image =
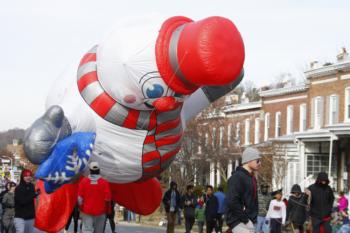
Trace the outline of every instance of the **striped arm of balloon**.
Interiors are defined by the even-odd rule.
[[[51,154],[39,167],[35,175],[36,179],[40,179],[45,181],[44,187],[47,193],[51,193],[61,186],[70,182],[79,174],[82,173],[85,168],[92,153],[93,146],[95,138],[95,133],[83,132],[79,132],[73,134],[57,143],[54,148]]]

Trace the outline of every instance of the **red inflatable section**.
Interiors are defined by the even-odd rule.
[[[44,187],[44,181],[38,180],[36,185],[36,189],[40,189],[41,193],[36,201],[36,210],[35,227],[43,231],[50,233],[54,233],[58,232],[63,229],[66,224],[77,201],[78,187],[78,183],[74,184],[67,184],[63,186],[51,194],[46,194]]]
[[[119,204],[136,213],[144,215],[148,215],[154,212],[159,206],[161,202],[162,198],[162,192],[161,187],[159,181],[155,178],[145,181],[126,184],[116,184],[112,183],[110,184],[112,195],[113,200]]]

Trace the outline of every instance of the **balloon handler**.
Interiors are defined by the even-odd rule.
[[[56,232],[63,229],[77,200],[77,189],[81,176],[88,176],[87,162],[96,161],[100,166],[101,176],[109,182],[113,201],[134,212],[145,215],[154,212],[161,202],[162,193],[160,185],[156,177],[170,165],[181,147],[181,141],[185,124],[211,103],[235,88],[243,78],[244,46],[240,33],[231,20],[222,17],[214,16],[197,21],[181,16],[161,20],[154,18],[136,19],[119,25],[99,44],[83,55],[77,70],[74,68],[58,79],[47,98],[45,114],[34,122],[26,132],[24,147],[28,159],[39,166],[35,176],[40,181],[36,184],[42,191],[37,206],[35,227],[48,232]]]

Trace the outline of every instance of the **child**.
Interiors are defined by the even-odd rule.
[[[270,225],[271,233],[281,233],[282,229],[282,225],[284,225],[286,220],[286,206],[284,202],[282,200],[282,189],[274,192],[271,194],[276,198],[270,202],[268,213],[267,212],[266,219],[269,220],[270,218]]]
[[[201,233],[203,232],[203,228],[205,219],[205,208],[204,201],[203,197],[200,197],[200,199],[198,201],[195,212],[195,217],[197,221],[198,227],[198,232]]]

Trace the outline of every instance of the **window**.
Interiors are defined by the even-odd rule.
[[[277,137],[281,136],[281,112],[277,112],[275,115],[275,137]]]
[[[237,145],[240,145],[241,137],[240,139],[241,134],[240,129],[240,125],[239,121],[236,125],[236,141]]]
[[[209,142],[209,136],[207,132],[205,135],[205,145],[207,146]]]
[[[293,133],[293,106],[291,105],[290,104],[287,108],[287,134],[289,134]]]
[[[320,129],[323,124],[323,97],[319,97],[321,96],[314,98],[314,112],[315,110],[314,119],[314,128],[316,129]]]
[[[338,111],[339,106],[338,101],[338,96],[336,95],[331,95],[329,98],[329,124],[332,125],[338,123]]]
[[[257,118],[255,120],[255,127],[254,140],[254,144],[258,144],[259,143],[260,129],[260,120],[261,119]]]
[[[264,130],[264,141],[267,141],[269,136],[270,120],[270,113],[266,113],[265,115]]]
[[[300,106],[300,110],[299,125],[299,131],[302,132],[306,130],[306,104],[301,104]]]
[[[231,129],[232,125],[230,124],[228,125],[227,134],[227,145],[230,146],[231,144],[231,140],[232,134]]]
[[[219,137],[219,145],[222,146],[223,144],[223,139],[224,127],[221,126],[220,129],[219,134],[220,132]]]
[[[212,133],[212,147],[215,148],[216,140],[216,129],[214,126]]]
[[[247,119],[245,121],[245,145],[249,145],[251,143],[249,142],[250,136],[250,121],[251,120]]]
[[[346,122],[349,122],[350,120],[350,87],[347,87],[345,90],[345,114],[344,118]]]

